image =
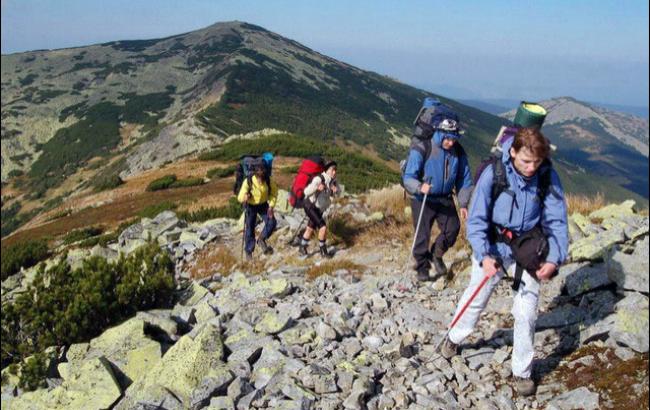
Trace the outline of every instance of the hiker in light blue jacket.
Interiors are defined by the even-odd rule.
[[[403,177],[403,186],[413,197],[411,204],[414,228],[417,232],[413,253],[416,263],[417,280],[424,281],[431,280],[429,273],[431,260],[438,275],[445,275],[447,271],[442,259],[443,255],[455,242],[460,230],[460,222],[452,196],[454,189],[457,195],[463,219],[467,218],[467,208],[472,190],[472,180],[467,155],[458,141],[460,134],[456,131],[436,130],[431,138],[426,140],[414,140],[410,149]],[[438,223],[441,232],[429,250],[431,231],[434,221]],[[417,225],[425,194],[428,193],[419,230]]]
[[[480,175],[470,205],[470,213],[467,225],[467,236],[473,250],[471,279],[469,285],[459,303],[457,315],[485,277],[489,279],[451,330],[443,343],[441,352],[444,357],[450,358],[457,353],[458,344],[471,334],[493,290],[505,274],[504,270],[515,268],[515,293],[512,310],[514,325],[512,367],[517,389],[522,396],[535,393],[535,383],[530,379],[534,354],[534,337],[540,286],[540,281],[549,280],[568,256],[568,234],[567,211],[562,187],[558,176],[547,159],[550,151],[549,143],[539,130],[534,128],[523,128],[509,141],[503,145],[502,166],[496,162],[487,166]],[[497,164],[503,170],[507,181],[507,189],[499,193],[493,203],[493,190]],[[544,244],[525,248],[516,244],[523,237],[534,238],[528,243]],[[528,268],[524,271],[520,265],[532,266],[525,258],[531,259],[536,269]],[[528,249],[538,249],[532,252]]]

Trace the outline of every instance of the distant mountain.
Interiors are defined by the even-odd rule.
[[[489,113],[495,115],[499,115],[509,110],[513,105],[511,104],[506,105],[506,104],[501,105],[494,103],[482,100],[465,100],[463,99],[458,101],[464,104],[478,109]]]
[[[619,184],[648,199],[648,158],[649,148],[648,144],[649,126],[647,119],[602,108],[567,97],[563,97],[540,102],[549,112],[544,128],[545,133],[558,147],[557,157],[569,162],[579,164],[589,172],[597,176],[612,178]],[[508,119],[514,118],[515,109],[502,115]]]
[[[648,119],[650,113],[648,107],[611,104],[596,102],[589,102],[590,105],[603,108],[610,110],[632,115]]]
[[[365,154],[396,163],[407,152],[413,120],[423,98],[431,93],[401,83],[391,78],[357,68],[319,53],[261,27],[241,22],[216,23],[204,29],[160,39],[111,42],[83,47],[1,55],[3,225],[6,215],[29,217],[99,185],[161,167],[180,158],[206,151],[233,139],[287,133],[332,144],[346,143]],[[441,96],[437,96],[458,111],[467,129],[463,143],[473,165],[487,153],[496,133],[506,120]],[[579,163],[567,160],[557,166],[570,192],[592,194],[602,190],[601,183],[592,180]],[[626,199],[632,194],[612,180],[607,195],[614,199]]]

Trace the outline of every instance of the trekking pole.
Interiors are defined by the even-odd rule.
[[[243,228],[242,243],[240,259],[242,262],[244,259],[244,254],[245,244],[247,229],[247,225],[246,221],[247,215],[247,206],[248,206],[247,202],[244,202],[244,211]]]
[[[301,221],[297,229],[292,235],[290,240],[289,241],[289,245],[293,245],[294,241],[299,233],[304,223],[307,219],[307,216],[304,216]]]
[[[413,240],[410,252],[409,260],[413,255],[415,244],[417,239],[417,235],[418,235],[422,217],[428,195],[428,190],[424,195],[419,215]]]
[[[436,346],[434,352],[439,350],[440,347],[444,341],[448,336],[451,330],[457,323],[463,315],[469,306],[489,279],[490,279],[490,275],[485,275],[480,284],[472,294],[468,300],[463,306],[459,312],[456,316],[452,321],[447,330],[444,336]]]

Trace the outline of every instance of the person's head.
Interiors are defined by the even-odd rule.
[[[510,155],[515,169],[522,175],[528,178],[534,176],[537,171],[543,162],[550,155],[550,143],[544,136],[539,129],[533,128],[522,128],[516,134],[512,145],[510,149]]]
[[[258,164],[260,165],[256,165],[254,169],[254,176],[255,174],[258,178],[262,178],[264,177],[266,172],[265,168],[263,164]]]
[[[450,150],[454,145],[456,143],[456,139],[452,138],[444,138],[442,142],[442,148],[446,150]]]
[[[335,161],[331,161],[324,165],[325,172],[324,170],[324,172],[330,176],[333,180],[336,176],[337,168],[337,164]]]

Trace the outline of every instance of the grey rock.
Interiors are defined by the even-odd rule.
[[[648,297],[637,293],[630,293],[616,305],[616,311],[614,321],[614,326],[610,335],[614,339],[620,344],[628,346],[632,349],[640,353],[646,353],[649,349],[649,336],[648,332],[649,322],[649,308]]]
[[[218,397],[213,397],[210,401],[209,405],[206,410],[235,410],[235,405],[233,399],[227,396],[222,396]]]
[[[462,351],[462,356],[468,363],[468,367],[472,370],[476,370],[480,368],[489,364],[495,352],[493,348],[485,347],[478,350],[466,349]]]
[[[492,359],[493,362],[500,365],[504,363],[510,356],[510,354],[507,348],[500,348],[494,352]]]
[[[616,283],[619,288],[633,291],[649,293],[649,279],[648,275],[649,269],[649,255],[650,237],[646,236],[643,240],[637,242],[633,253],[629,255],[614,249],[610,252],[610,256],[607,261],[607,270],[609,278]]]
[[[580,387],[580,388],[567,392],[553,399],[550,403],[561,410],[583,409],[586,410],[595,410],[599,408],[599,395],[590,391],[585,387]]]
[[[588,313],[584,308],[567,304],[555,308],[550,311],[540,315],[536,322],[536,328],[538,329],[559,328],[576,324],[582,322],[586,317]]]
[[[228,386],[235,377],[229,372],[220,372],[218,376],[214,377],[207,377],[201,381],[191,394],[189,400],[191,409],[199,409],[205,407],[210,401],[211,397],[225,394]]]
[[[607,274],[607,269],[605,265],[599,264],[600,265],[588,266],[583,266],[572,274],[567,277],[565,281],[565,288],[568,295],[573,297],[613,283]]]
[[[362,343],[364,347],[371,351],[376,352],[382,346],[384,342],[383,342],[382,338],[374,335],[370,335],[363,338]]]
[[[236,403],[240,398],[250,393],[256,389],[248,382],[244,379],[237,377],[230,384],[227,389],[227,396]]]

